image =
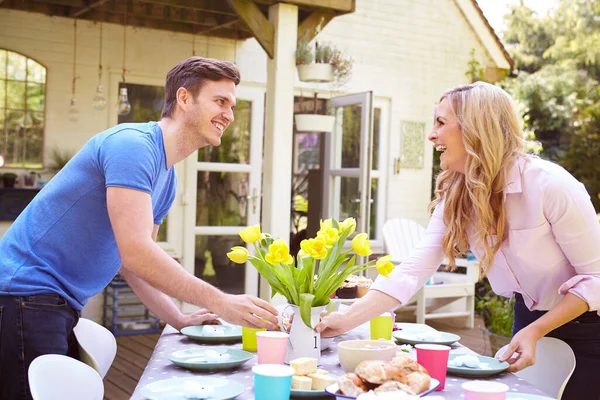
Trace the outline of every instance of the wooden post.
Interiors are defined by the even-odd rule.
[[[284,240],[289,243],[291,210],[291,181],[292,171],[291,156],[293,152],[293,121],[294,99],[295,69],[295,54],[297,38],[298,16],[298,7],[282,3],[269,6],[269,20],[274,29],[274,47],[273,58],[267,60],[267,88],[265,118],[264,159],[263,168],[263,193],[262,230]],[[270,288],[265,280],[261,277],[260,296],[265,299],[270,299]]]

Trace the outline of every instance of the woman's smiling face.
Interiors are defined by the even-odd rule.
[[[461,129],[456,117],[453,112],[450,106],[449,100],[445,97],[436,109],[433,128],[428,138],[434,145],[437,150],[442,152],[440,159],[440,165],[442,170],[450,170],[462,173],[464,174],[467,155],[463,141]]]

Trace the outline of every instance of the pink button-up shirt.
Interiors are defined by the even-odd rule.
[[[495,293],[509,297],[515,292],[521,293],[529,310],[548,310],[554,307],[568,291],[589,303],[589,311],[600,311],[600,226],[589,195],[582,184],[560,166],[541,159],[522,157],[510,169],[507,178],[508,183],[504,191],[508,233],[494,259],[494,263],[487,276]],[[442,239],[447,227],[443,221],[443,202],[435,208],[424,237],[419,245],[410,256],[394,269],[389,279],[379,276],[371,288],[391,295],[404,304],[421,288],[443,261]],[[476,240],[472,229],[467,228],[472,251],[479,259],[484,249],[474,246]]]

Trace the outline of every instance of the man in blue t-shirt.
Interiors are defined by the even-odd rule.
[[[31,399],[27,379],[27,369],[32,360],[42,354],[76,355],[76,341],[72,331],[89,297],[101,292],[119,271],[137,295],[154,314],[176,328],[214,322],[218,316],[231,323],[270,329],[277,323],[276,310],[268,302],[252,296],[227,294],[188,273],[156,244],[158,229],[174,200],[177,183],[173,165],[203,146],[218,146],[224,131],[234,119],[233,112],[236,101],[236,86],[240,80],[238,67],[228,62],[198,57],[192,57],[181,62],[168,73],[165,86],[165,104],[160,122],[117,125],[91,138],[64,168],[47,184],[14,222],[0,243],[0,399]],[[191,314],[182,314],[169,296],[207,308]]]

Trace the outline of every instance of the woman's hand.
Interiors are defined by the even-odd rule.
[[[174,327],[178,330],[180,330],[187,326],[210,325],[220,325],[221,323],[216,314],[212,313],[206,309],[201,309],[189,314],[182,314],[180,318],[179,325]]]
[[[516,372],[532,365],[535,363],[535,357],[537,341],[542,337],[533,326],[528,326],[519,331],[512,339],[504,354],[498,359],[501,361],[507,361],[510,365],[507,371],[512,372]],[[513,357],[514,353],[516,353],[517,357]]]
[[[320,332],[322,337],[331,337],[346,333],[348,331],[354,327],[349,323],[346,313],[337,312],[332,312],[322,317],[321,321],[316,325],[315,330],[318,332]]]

